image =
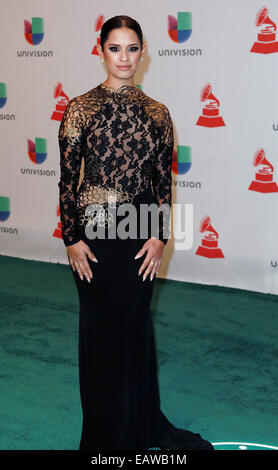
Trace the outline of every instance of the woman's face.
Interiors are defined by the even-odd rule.
[[[104,44],[104,52],[99,45],[98,47],[98,51],[101,57],[104,58],[108,71],[108,73],[119,79],[129,79],[135,74],[141,57],[145,49],[144,44],[141,50],[139,39],[135,31],[126,27],[120,27],[122,28],[117,28],[110,31],[108,38]],[[124,66],[126,68],[120,68]]]

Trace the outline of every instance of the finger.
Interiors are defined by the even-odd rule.
[[[82,262],[79,258],[78,260],[74,260],[74,264],[77,271],[82,281],[85,276],[87,280],[89,282],[90,282],[90,278],[89,269],[90,269],[88,265],[87,260],[82,259]]]
[[[145,247],[145,244],[138,252],[134,258],[134,259],[138,259],[139,258],[147,251],[148,247]]]
[[[161,262],[161,260],[159,260],[157,265],[156,274],[158,274],[160,268]]]
[[[92,277],[93,279],[93,274],[87,262],[83,267],[83,271],[82,269],[83,274],[86,278],[88,282],[91,282]]]
[[[161,261],[160,257],[158,260],[156,260],[153,266],[153,267],[150,277],[151,281],[152,281],[154,277],[158,274],[161,262]]]
[[[82,259],[82,261],[79,261],[79,266],[81,271],[83,275],[87,280],[89,283],[93,275],[93,274],[86,258]]]
[[[158,271],[157,272],[157,268],[158,262],[155,262],[153,268],[153,269],[150,276],[151,281],[152,281]]]
[[[73,270],[74,272],[75,270],[74,262],[72,258],[68,258],[69,260],[69,262]]]
[[[149,252],[141,265],[139,269],[138,275],[140,275],[148,265],[150,262],[152,258],[151,254]]]
[[[150,262],[145,272],[143,277],[143,281],[145,281],[145,280],[148,275],[152,270],[154,265],[154,263],[151,264]]]
[[[136,255],[134,258],[135,259],[137,259],[141,257],[143,253],[141,253],[141,249]]]
[[[95,262],[99,262],[98,261],[96,257],[92,251],[91,251],[89,247],[88,248],[86,251],[87,254],[90,259]]]
[[[84,275],[90,283],[90,280],[93,276],[93,274],[89,264],[86,258],[82,263],[82,271]]]
[[[80,278],[81,278],[82,281],[83,279],[83,275],[81,270],[77,262],[74,262],[75,268],[77,272],[78,273]]]
[[[149,264],[146,268],[146,269],[143,276],[143,280],[145,280],[153,265],[151,265]]]

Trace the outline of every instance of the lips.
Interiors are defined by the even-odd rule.
[[[131,66],[118,66],[118,68],[124,70],[128,70]]]

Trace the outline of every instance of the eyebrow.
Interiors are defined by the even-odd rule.
[[[120,46],[120,45],[115,43],[111,43],[108,45],[113,45]],[[133,44],[129,44],[129,46],[134,45],[138,45],[138,43],[131,43]]]

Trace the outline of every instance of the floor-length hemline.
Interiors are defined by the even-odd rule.
[[[151,281],[149,275],[144,282],[142,276],[138,276],[138,271],[147,253],[140,258],[134,259],[146,240],[140,239],[97,239],[91,240],[81,231],[82,238],[97,258],[98,264],[87,258],[93,274],[91,283],[80,279],[77,271],[72,271],[77,286],[80,304],[79,341],[79,374],[81,403],[83,415],[82,431],[79,450],[129,450],[157,448],[166,449],[201,450],[213,450],[213,446],[198,434],[174,426],[161,410],[152,314],[151,313],[151,302],[155,278]],[[153,196],[148,188],[138,199],[138,203],[153,203]]]

